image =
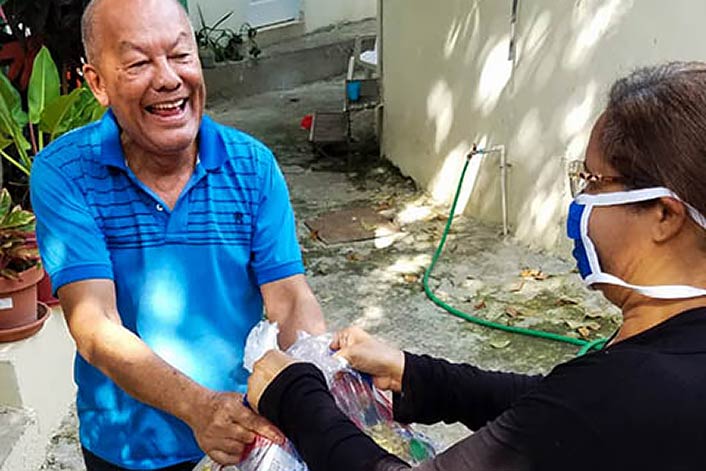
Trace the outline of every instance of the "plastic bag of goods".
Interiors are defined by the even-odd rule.
[[[392,405],[388,398],[372,385],[370,378],[350,368],[343,358],[335,357],[329,346],[333,337],[329,334],[313,336],[300,332],[298,339],[286,352],[294,358],[313,363],[323,372],[330,390],[338,406],[356,426],[373,439],[379,446],[413,466],[433,458],[437,449],[430,439],[409,426],[393,421]],[[220,466],[206,456],[193,471],[308,471],[307,467],[289,440],[281,446],[259,436],[256,441],[244,452],[243,459],[237,466]],[[278,348],[277,340],[278,332],[277,324],[263,321],[253,328],[247,339],[244,356],[244,367],[251,372],[253,364],[269,350]]]

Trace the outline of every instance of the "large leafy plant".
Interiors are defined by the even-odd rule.
[[[20,93],[13,86],[4,74],[0,74],[0,155],[26,175],[30,174],[33,157],[42,150],[47,143],[68,131],[100,118],[104,111],[91,92],[85,85],[75,89],[70,93],[62,96],[58,69],[48,50],[43,46],[34,61],[27,94],[27,107],[25,111]]]
[[[4,187],[0,192],[0,277],[14,279],[18,278],[19,273],[36,266],[41,262],[37,247],[35,233],[35,217],[33,213],[13,204],[9,191]]]

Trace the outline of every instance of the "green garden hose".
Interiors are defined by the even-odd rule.
[[[604,338],[592,341],[584,340],[554,333],[502,324],[477,317],[452,307],[437,297],[429,286],[429,279],[439,259],[451,228],[456,208],[466,173],[471,159],[469,155],[463,168],[456,192],[441,239],[430,264],[423,277],[423,284],[426,295],[431,301],[451,314],[467,321],[483,326],[511,333],[518,334],[566,343],[581,347],[577,356],[581,356],[592,350],[602,348],[608,340]]]

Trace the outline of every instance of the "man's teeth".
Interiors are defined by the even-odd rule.
[[[170,111],[181,107],[185,104],[186,100],[182,99],[174,102],[163,103],[151,105],[154,110],[165,111]]]

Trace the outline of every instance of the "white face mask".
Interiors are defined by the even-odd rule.
[[[669,285],[647,286],[633,285],[613,275],[602,271],[594,244],[588,234],[588,227],[590,215],[594,207],[620,205],[648,201],[663,197],[670,197],[678,200],[685,204],[691,218],[706,230],[706,218],[690,205],[684,202],[671,190],[661,187],[591,195],[587,194],[581,194],[577,196],[570,206],[567,224],[568,235],[574,242],[575,246],[573,254],[584,282],[589,286],[599,283],[615,285],[631,289],[645,296],[660,299],[685,299],[706,296],[706,289],[682,285]]]

